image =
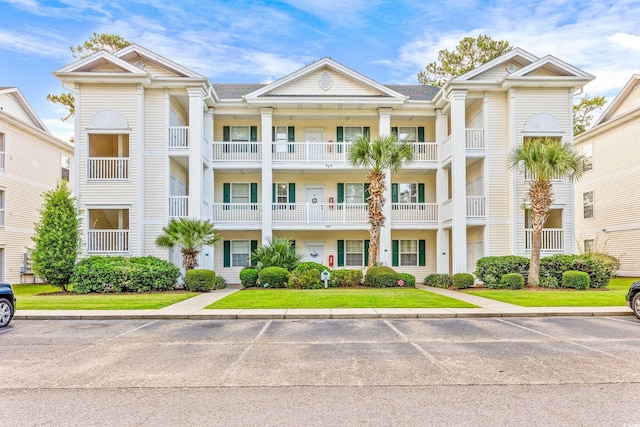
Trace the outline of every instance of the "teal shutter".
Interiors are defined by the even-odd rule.
[[[296,199],[295,194],[295,183],[289,183],[288,186],[288,193],[289,191],[288,197],[289,203],[295,203]]]
[[[272,203],[276,203],[277,199],[276,198],[276,183],[273,183],[272,186]]]
[[[223,186],[223,203],[230,203],[230,183],[224,183]]]
[[[364,266],[368,266],[369,262],[369,254],[370,240],[364,240]]]
[[[370,183],[364,183],[364,201],[366,204],[370,195],[369,189],[370,185]]]
[[[224,252],[224,262],[223,266],[226,267],[230,267],[231,265],[231,241],[226,240],[223,242]]]
[[[370,127],[363,127],[363,137],[366,139],[370,139]]]
[[[250,194],[251,200],[250,198],[251,203],[256,203],[258,202],[257,187],[257,183],[251,183],[250,186]]]
[[[251,251],[252,253],[256,250],[258,245],[258,241],[256,240],[251,240]]]
[[[338,183],[337,186],[337,203],[344,203],[344,183]]]
[[[419,243],[418,248],[418,265],[421,266],[425,266],[426,264],[426,253],[425,255],[426,249],[426,244],[425,240],[419,240],[418,243]]]
[[[288,132],[288,137],[287,141],[290,142],[295,142],[295,127],[291,126],[289,126],[287,130]],[[289,144],[288,147],[288,152],[290,153],[294,153],[295,149],[295,145],[293,144]]]
[[[417,138],[418,136],[417,142],[425,142],[425,131],[424,127],[418,127],[418,133]]]
[[[424,203],[425,201],[425,186],[423,183],[419,183],[418,186],[418,203]]]
[[[272,142],[276,142],[276,129],[274,125],[272,128]]]
[[[399,266],[399,241],[397,240],[392,240],[392,266]]]
[[[257,142],[257,126],[251,126],[250,129],[250,141],[253,142]]]
[[[343,151],[344,133],[344,129],[342,126],[338,126],[336,130],[337,149],[337,153],[342,153]]]
[[[345,264],[345,256],[344,252],[345,246],[344,240],[338,240],[337,243],[337,266],[344,266]]]
[[[230,126],[224,126],[223,129],[223,141],[227,142],[230,141]]]
[[[392,136],[396,136],[397,139],[398,137],[398,127],[391,127],[391,134]]]
[[[398,203],[398,184],[396,183],[392,183],[391,188],[392,186],[392,203]]]

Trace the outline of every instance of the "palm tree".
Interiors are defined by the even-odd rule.
[[[524,144],[514,149],[510,156],[510,168],[515,169],[521,165],[531,176],[530,187],[528,193],[529,202],[532,213],[532,239],[530,265],[527,286],[539,286],[541,238],[543,227],[547,219],[553,196],[551,180],[558,177],[565,177],[575,180],[581,178],[583,171],[583,157],[574,151],[572,147],[562,143],[559,138],[544,137],[525,140]]]
[[[170,219],[169,225],[163,228],[164,234],[160,236],[156,239],[156,245],[163,247],[172,248],[177,245],[180,246],[183,258],[183,266],[187,271],[198,266],[197,257],[201,251],[203,246],[208,246],[212,245],[220,239],[214,226],[209,220],[187,218]]]
[[[369,195],[367,199],[369,215],[370,231],[369,267],[373,266],[378,260],[380,233],[385,221],[383,210],[385,202],[384,193],[385,187],[385,170],[389,169],[394,172],[398,171],[403,166],[413,160],[413,155],[410,144],[404,141],[398,141],[396,135],[379,137],[371,141],[366,137],[360,137],[353,143],[348,154],[348,160],[351,165],[368,169],[367,181],[369,182]]]

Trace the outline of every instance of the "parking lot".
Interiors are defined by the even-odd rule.
[[[1,387],[0,425],[153,425],[169,423],[183,425],[407,425],[429,424],[518,425],[607,425],[640,424],[636,400],[639,393],[640,321],[629,316],[617,317],[349,320],[187,320],[15,321],[0,333]]]

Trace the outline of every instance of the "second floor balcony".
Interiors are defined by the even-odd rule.
[[[129,180],[129,158],[119,157],[91,157],[88,159],[87,172],[87,180],[105,180],[118,181]]]

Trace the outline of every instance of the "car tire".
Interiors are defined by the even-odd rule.
[[[0,327],[4,327],[9,324],[13,316],[13,308],[12,304],[9,300],[2,298],[0,301]]]
[[[637,292],[632,299],[632,303],[631,306],[634,313],[637,318],[640,319],[640,292]]]

